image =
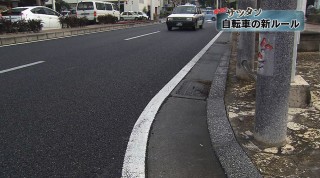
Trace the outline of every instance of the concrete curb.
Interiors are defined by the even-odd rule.
[[[207,121],[212,145],[215,152],[227,176],[231,178],[252,177],[256,178],[257,177],[262,178],[261,175],[237,141],[231,126],[229,122],[225,106],[224,99],[227,78],[229,62],[230,58],[231,51],[229,50],[224,53],[221,59],[213,79],[208,99],[207,100]]]
[[[150,23],[143,23],[139,24],[139,23],[118,24],[110,25],[106,25],[91,27],[90,26],[81,28],[77,28],[63,29],[50,31],[46,32],[34,33],[19,34],[15,35],[14,34],[10,34],[7,36],[0,37],[0,47],[2,46],[16,44],[28,43],[40,41],[56,39],[74,36],[76,36],[95,33],[102,32],[131,28],[145,26],[157,24],[160,24],[157,22],[154,22]]]

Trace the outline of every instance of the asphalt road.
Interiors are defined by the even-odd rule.
[[[28,44],[5,47],[0,47],[0,102],[0,177],[120,177],[124,155],[131,131],[137,119],[152,97],[217,34],[213,24],[205,24],[204,29],[195,31],[189,30],[182,30],[167,31],[165,24],[156,25],[94,34]],[[15,70],[3,72],[5,70],[39,61],[45,61],[38,64]],[[146,34],[150,35],[128,40],[126,39]]]

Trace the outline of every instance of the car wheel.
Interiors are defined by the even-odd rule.
[[[167,26],[167,29],[170,31],[172,31],[172,27],[171,26]]]
[[[138,20],[137,16],[134,20]]]
[[[199,29],[202,29],[203,28],[203,24],[201,25],[199,25]]]
[[[214,21],[217,19],[214,17],[213,16],[211,20]]]
[[[119,19],[122,21],[125,19],[122,17]]]
[[[198,21],[197,23],[197,20],[192,28],[193,31],[196,31]]]

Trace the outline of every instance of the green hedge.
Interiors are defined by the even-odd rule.
[[[41,20],[21,20],[14,22],[9,21],[11,20],[1,19],[0,20],[0,33],[9,33],[26,32],[37,32],[41,31],[43,26]]]
[[[60,17],[59,19],[60,25],[61,23],[62,28],[68,28],[83,27],[87,25],[88,25],[89,22],[87,18],[86,17],[78,18],[74,16],[70,16],[72,17]]]
[[[101,15],[97,17],[98,23],[101,24],[113,24],[117,22],[118,20],[118,18],[112,15],[108,14],[109,15]]]

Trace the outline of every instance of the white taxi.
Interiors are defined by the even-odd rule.
[[[203,28],[204,20],[204,15],[201,10],[201,9],[194,5],[188,4],[184,5],[182,5],[175,7],[171,15],[168,16],[166,22],[168,30],[171,31],[173,27],[177,27],[181,28],[186,27],[190,27],[194,30],[198,29],[197,28],[201,29]]]

